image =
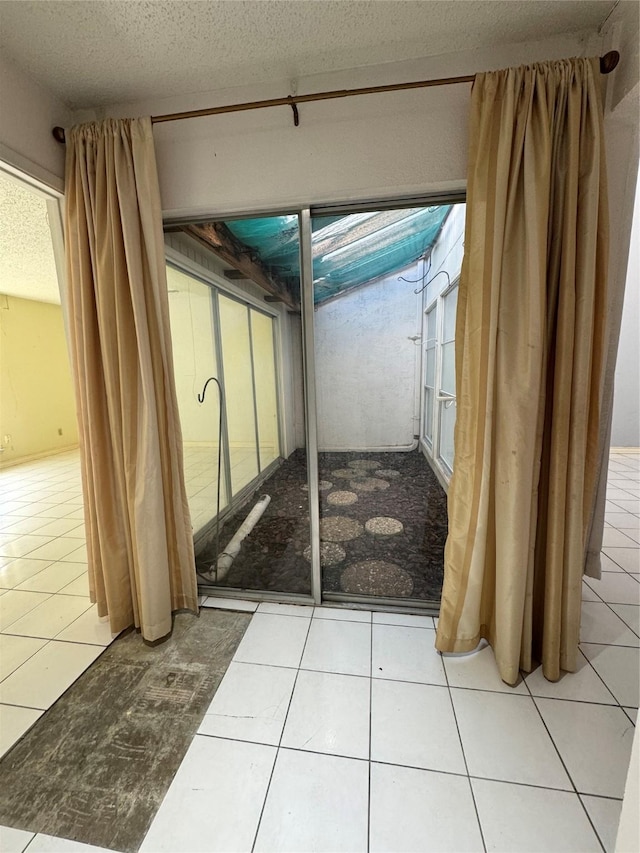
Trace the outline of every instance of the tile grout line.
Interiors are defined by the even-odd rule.
[[[451,690],[464,690],[474,692],[490,693],[494,695],[511,695],[509,691],[486,688],[451,685],[428,681],[414,681],[373,676],[371,681],[379,681],[391,684],[403,684],[420,685],[445,689],[449,686]],[[592,704],[604,707],[612,707],[620,704],[615,695],[612,702],[594,702],[590,700],[538,695],[534,698],[548,699],[556,701],[572,702],[578,704]],[[351,673],[338,672],[331,670],[312,669],[307,667],[299,667],[300,671],[317,673],[322,674],[345,675],[351,678],[365,679],[369,676]],[[250,666],[265,666],[278,669],[291,670],[295,667],[287,667],[277,664],[258,663],[250,661],[234,661],[234,664]],[[637,646],[614,646],[614,648],[624,648],[637,649]],[[619,706],[623,707],[634,707],[632,706]]]
[[[44,713],[52,706],[48,706],[47,708],[42,708],[34,706],[20,704],[15,702],[9,702],[0,700],[0,707],[7,707],[18,708],[26,710],[41,711],[39,712]]]
[[[367,853],[369,853],[371,845],[371,784],[372,762],[372,729],[373,677],[373,646],[374,626],[373,619],[370,625],[370,650],[369,673],[369,730],[368,753],[368,785],[367,808]]]
[[[471,774],[409,764],[401,764],[394,762],[382,760],[373,760],[340,754],[288,746],[282,746],[285,751],[309,755],[335,757],[363,763],[368,763],[390,767],[396,767],[464,779],[494,782],[539,790],[543,790],[569,794],[576,793],[581,796],[588,796],[601,799],[622,802],[622,798],[609,795],[578,791],[567,788],[563,788],[501,778]],[[197,736],[211,739],[251,745],[257,745],[277,748],[274,744],[261,741],[251,741],[240,738],[234,738],[226,735],[210,734],[198,731]]]
[[[547,733],[569,780],[591,827],[604,853],[607,853],[606,849],[586,808],[571,774],[552,735],[533,694],[527,684],[531,700]]]
[[[465,751],[457,717],[452,691],[450,684],[444,656],[441,652],[437,652],[440,656],[442,666],[449,695],[450,702],[458,736],[470,791],[483,847],[484,853],[487,853],[487,847],[476,799]]]
[[[603,600],[600,603],[605,604],[610,611],[629,629],[634,636],[640,639],[640,635],[619,616],[613,608],[610,603]],[[619,646],[627,648],[638,648],[638,645],[630,646],[625,644],[613,643],[595,643],[595,641],[590,641],[586,640],[583,642],[591,642],[594,644]],[[584,603],[597,603],[599,602],[581,602]],[[630,606],[639,606],[637,605],[627,605]]]
[[[251,853],[254,853],[269,793],[279,756],[284,733],[300,671],[300,666],[307,644],[311,626],[313,620],[309,619],[305,640],[302,647],[294,681],[282,726],[271,771],[266,789],[251,848]]]
[[[619,701],[604,679],[593,665],[591,661],[580,647],[580,643],[579,645],[578,652],[584,657],[588,665],[600,680],[615,701],[615,703],[618,707],[622,707]],[[611,707],[610,703],[587,703],[590,704],[604,705],[606,707]]]

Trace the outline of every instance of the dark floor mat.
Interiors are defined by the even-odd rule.
[[[250,615],[204,609],[199,618],[187,613],[176,614],[173,635],[163,643],[149,647],[134,630],[117,639],[60,699],[39,719],[29,733],[0,760],[0,824],[61,837],[101,847],[134,853],[139,847],[239,643],[250,620]]]
[[[323,590],[436,601],[440,599],[443,575],[443,558],[447,529],[446,495],[420,450],[411,452],[379,453],[344,452],[319,454],[321,519],[341,517],[359,522],[352,538],[342,539],[339,529],[324,554]],[[310,593],[310,563],[308,559],[309,525],[304,451],[296,451],[260,488],[256,494],[270,494],[271,501],[262,518],[245,541],[229,572],[219,585],[243,589]],[[379,517],[395,519],[403,526],[400,533],[387,536],[369,534],[365,528],[366,522]],[[221,527],[220,542],[226,545],[249,510],[249,504]],[[206,572],[215,562],[215,548],[211,545],[198,556],[199,571]],[[348,492],[356,498],[350,505],[334,504],[337,492]]]

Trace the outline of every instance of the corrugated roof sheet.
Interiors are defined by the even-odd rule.
[[[433,207],[382,211],[314,218],[312,241],[314,264],[314,299],[317,304],[346,291],[404,268],[428,251],[433,244],[450,210],[450,204]],[[228,221],[226,225],[239,240],[256,253],[264,265],[284,276],[300,276],[297,215]]]

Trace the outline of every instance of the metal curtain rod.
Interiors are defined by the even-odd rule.
[[[281,106],[289,106],[293,109],[295,126],[299,124],[297,104],[363,95],[474,82],[475,75],[462,76],[352,89],[347,89],[277,98],[167,114],[151,117],[152,124],[265,108]],[[620,57],[619,51],[610,51],[600,58],[600,72],[607,75],[617,67]],[[61,143],[65,142],[65,128],[55,126],[52,131],[54,138]]]

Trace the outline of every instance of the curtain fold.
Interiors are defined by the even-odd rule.
[[[600,422],[606,352],[608,220],[601,94],[597,60],[573,59],[476,75],[472,93],[465,249],[459,292],[456,335],[457,421],[455,431],[455,467],[449,491],[449,534],[445,550],[445,575],[436,646],[442,652],[469,652],[485,637],[493,647],[502,679],[511,684],[538,659],[548,680],[558,680],[561,670],[573,671],[577,665],[581,603],[581,582],[594,520],[603,435]]]
[[[65,230],[70,347],[78,411],[91,601],[97,602],[99,615],[108,615],[113,633],[135,624],[150,642],[170,633],[173,610],[186,608],[197,611],[197,588],[191,526],[183,475],[182,444],[173,371],[160,196],[150,118],[105,121],[77,126],[66,132]]]

